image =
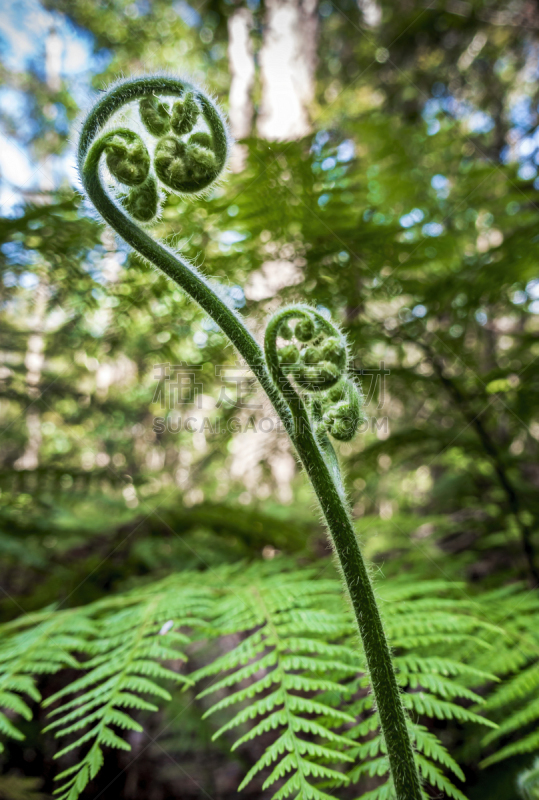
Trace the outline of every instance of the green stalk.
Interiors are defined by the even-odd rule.
[[[391,772],[398,800],[422,800],[420,782],[407,729],[405,714],[395,676],[392,660],[372,586],[353,526],[339,472],[337,458],[326,435],[316,436],[305,404],[283,373],[278,360],[276,346],[278,329],[284,318],[304,313],[320,317],[313,309],[300,311],[309,307],[299,307],[279,313],[270,320],[266,334],[266,355],[238,314],[192,264],[152,237],[129,217],[104,189],[100,177],[100,161],[110,143],[111,131],[106,129],[105,134],[96,138],[111,116],[125,104],[138,99],[157,95],[181,97],[192,91],[199,102],[213,137],[213,145],[219,168],[223,167],[227,157],[228,140],[224,123],[218,111],[204,94],[184,81],[167,77],[151,76],[120,82],[103,95],[86,118],[81,132],[78,155],[81,178],[87,195],[104,220],[137,252],[172,279],[216,322],[251,368],[284,424],[314,489],[328,527],[354,611],[362,641],[383,734],[387,747]],[[333,330],[329,322],[320,322],[321,327]]]

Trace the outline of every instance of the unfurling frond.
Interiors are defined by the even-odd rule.
[[[157,75],[130,79],[114,86],[99,99],[85,119],[79,140],[78,157],[82,183],[97,211],[128,244],[182,287],[211,317],[250,366],[283,423],[316,493],[338,558],[355,613],[356,626],[362,640],[372,686],[375,691],[398,800],[421,800],[420,782],[389,650],[366,565],[356,538],[336,455],[326,433],[348,442],[354,435],[361,418],[362,398],[356,386],[346,378],[347,354],[345,336],[318,311],[304,305],[282,311],[270,318],[265,339],[265,354],[237,313],[222,296],[222,289],[214,287],[191,263],[143,231],[136,223],[148,221],[155,206],[155,193],[147,182],[158,180],[168,190],[190,194],[203,192],[217,179],[225,166],[229,143],[226,126],[214,103],[205,93],[181,79]],[[118,139],[121,129],[113,130],[115,112],[136,100],[143,101],[138,109],[144,133],[160,135],[155,147],[142,148],[137,133]],[[290,338],[288,320],[297,320],[293,335],[303,347],[296,348],[299,363],[290,362],[282,369],[278,354],[278,336]],[[131,191],[113,199],[103,184],[100,167],[103,154],[112,161],[111,174],[127,187],[135,183]],[[287,378],[291,373],[307,393],[307,405]],[[340,382],[342,389],[337,400],[326,392]],[[149,168],[147,153],[154,153]],[[111,126],[106,133],[100,134],[102,127]],[[287,358],[293,355],[293,348],[288,347]],[[290,791],[297,790],[293,778]]]
[[[362,395],[358,387],[346,374],[348,355],[346,339],[339,329],[318,311],[306,305],[295,305],[279,310],[270,320],[266,331],[265,346],[267,362],[274,381],[290,404],[293,414],[295,405],[301,402],[301,396],[310,408],[310,424],[321,438],[327,433],[337,440],[349,441],[354,437],[360,424],[364,419]],[[293,379],[295,386],[290,382],[289,378]]]

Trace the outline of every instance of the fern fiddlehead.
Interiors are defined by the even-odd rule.
[[[354,436],[363,417],[362,398],[359,389],[346,374],[348,355],[346,339],[338,329],[316,310],[308,306],[296,305],[283,309],[272,316],[266,329],[265,348],[267,363],[274,382],[279,386],[288,402],[297,427],[306,419],[306,411],[302,410],[302,398],[312,410],[310,422],[321,439],[327,431],[333,438],[343,441],[350,441]],[[301,391],[299,395],[288,379],[290,374]],[[278,348],[278,338],[286,343]],[[293,330],[289,324],[294,319],[296,323]]]
[[[236,311],[190,262],[154,238],[138,224],[151,221],[158,214],[159,188],[184,194],[198,194],[208,188],[222,173],[228,153],[228,139],[225,122],[211,100],[201,91],[185,81],[165,76],[147,76],[119,82],[106,92],[88,114],[81,132],[78,154],[79,168],[84,188],[99,214],[129,245],[186,291],[219,326],[249,365],[282,420],[317,495],[337,555],[361,635],[398,800],[421,800],[421,788],[391,657],[370,579],[358,544],[346,500],[336,456],[327,434],[344,441],[352,438],[362,417],[360,392],[346,375],[347,347],[343,334],[319,312],[303,304],[281,310],[268,322],[264,353]],[[115,113],[137,102],[138,129],[152,140],[148,147],[139,133],[122,126],[110,127]],[[114,199],[104,188],[100,172],[103,155],[111,176],[121,185]]]

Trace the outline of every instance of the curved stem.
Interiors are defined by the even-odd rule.
[[[280,394],[267,374],[264,353],[237,313],[217,292],[195,267],[169,248],[154,239],[130,219],[119,206],[114,203],[103,187],[99,172],[99,163],[107,141],[103,137],[92,144],[93,140],[99,130],[123,104],[155,92],[164,94],[181,96],[185,90],[194,88],[181,81],[168,78],[141,78],[117,85],[97,103],[85,121],[81,134],[78,153],[79,166],[82,182],[90,200],[103,218],[132,248],[171,278],[198,303],[209,316],[216,322],[250,366],[289,432],[293,425],[290,413]],[[224,127],[215,109],[204,99],[207,106],[211,106],[213,118],[221,124],[214,126],[219,130]],[[226,145],[226,134],[222,138]]]
[[[328,527],[352,604],[361,637],[381,725],[388,753],[392,776],[398,800],[421,800],[420,782],[406,723],[406,717],[396,679],[389,647],[370,578],[360,549],[340,480],[335,474],[336,457],[330,441],[319,443],[313,433],[306,406],[284,373],[277,357],[276,341],[280,325],[303,309],[299,306],[278,312],[269,322],[266,331],[266,354],[269,368],[275,382],[284,387],[283,392],[289,404],[295,423],[294,444],[315,491]],[[307,307],[311,315],[317,312]],[[328,457],[328,444],[332,457]]]
[[[294,442],[320,503],[326,523],[330,532],[358,625],[388,754],[394,784],[398,800],[421,800],[420,784],[406,723],[406,718],[392,662],[391,655],[371,582],[357,539],[349,512],[323,455],[313,435],[306,431]]]
[[[251,368],[284,424],[317,496],[329,530],[355,614],[364,649],[398,800],[421,800],[420,784],[390,652],[368,572],[359,547],[340,478],[337,459],[329,440],[323,435],[319,442],[313,432],[307,408],[279,367],[275,347],[278,325],[272,318],[266,331],[267,357],[234,309],[192,264],[152,237],[131,220],[104,190],[99,174],[100,160],[106,146],[105,137],[95,140],[100,129],[121,106],[135,99],[154,94],[181,96],[187,90],[195,92],[219,148],[227,147],[226,130],[217,110],[203,94],[183,81],[165,77],[145,77],[119,83],[104,95],[89,114],[82,129],[79,148],[79,167],[85,190],[101,216],[129,245],[186,291],[221,328]],[[320,319],[322,329],[331,330],[331,325],[312,309],[308,311]],[[309,307],[300,306],[278,315],[280,322],[284,316]]]

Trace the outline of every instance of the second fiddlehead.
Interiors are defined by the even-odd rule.
[[[317,310],[303,304],[283,309],[271,318],[267,327],[264,353],[235,310],[227,302],[219,288],[209,282],[192,264],[149,234],[141,225],[157,217],[162,191],[173,191],[183,194],[197,194],[207,189],[220,175],[225,165],[228,149],[226,126],[218,110],[203,92],[184,81],[166,76],[148,76],[120,82],[104,94],[89,114],[83,126],[79,146],[79,169],[86,193],[105,221],[134,249],[183,288],[221,328],[251,368],[281,418],[314,488],[327,524],[357,620],[388,753],[397,800],[420,800],[422,794],[392,661],[370,579],[355,534],[340,475],[338,461],[328,436],[346,441],[352,438],[363,416],[360,391],[346,375],[347,347],[343,334]],[[110,121],[119,110],[134,112],[136,132],[125,126],[125,118],[114,128]],[[115,197],[105,190],[100,173],[104,162],[117,185]]]
[[[299,425],[302,418],[301,404],[303,400],[312,410],[311,419],[318,436],[328,433],[340,441],[350,441],[356,433],[363,416],[361,392],[346,374],[348,355],[346,339],[339,330],[318,311],[306,305],[295,305],[283,309],[271,317],[266,330],[265,343],[266,358],[273,380],[281,388]],[[286,376],[292,376],[300,390],[299,395]],[[278,348],[278,339],[285,343]],[[295,320],[293,330],[289,323]]]

